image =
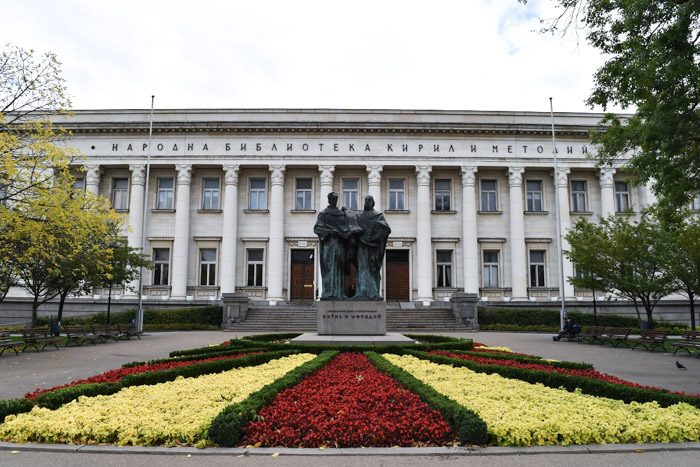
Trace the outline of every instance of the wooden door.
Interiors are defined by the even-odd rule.
[[[314,300],[314,250],[292,250],[291,255],[290,288],[290,299],[294,301],[309,300]]]
[[[386,270],[384,275],[386,283],[386,301],[403,301],[405,302],[410,300],[409,287],[409,250],[386,250]]]

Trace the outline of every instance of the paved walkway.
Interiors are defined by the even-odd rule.
[[[167,356],[173,350],[218,344],[226,340],[244,335],[228,332],[210,331],[150,333],[142,339],[51,350],[38,353],[32,352],[22,353],[18,356],[7,352],[0,357],[0,399],[21,397],[28,391],[67,383],[118,367],[127,362],[148,360]],[[700,393],[700,359],[689,357],[682,353],[675,357],[670,354],[604,346],[552,341],[550,334],[535,334],[478,332],[474,333],[450,333],[445,335],[468,337],[488,345],[502,345],[511,347],[514,351],[538,355],[551,359],[590,362],[600,371],[642,384],[662,387],[692,393]],[[674,364],[678,359],[688,370],[678,370]]]

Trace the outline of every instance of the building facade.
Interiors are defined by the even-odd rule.
[[[124,236],[152,259],[156,267],[145,275],[143,294],[148,299],[216,299],[223,293],[237,292],[272,303],[314,299],[321,295],[317,237],[312,233],[317,213],[327,206],[327,193],[339,192],[339,206],[362,210],[362,198],[370,193],[391,226],[382,282],[384,297],[390,301],[442,301],[459,291],[474,293],[489,301],[552,300],[559,295],[559,265],[556,205],[563,233],[578,219],[614,215],[638,218],[641,207],[653,201],[648,187],[634,187],[620,168],[597,168],[588,134],[600,119],[601,114],[561,113],[554,115],[558,170],[555,163],[549,113],[511,112],[300,110],[178,110],[154,112],[152,144],[148,140],[149,111],[76,111],[72,116],[58,117],[57,122],[73,132],[66,144],[80,151],[80,160],[75,160],[77,185],[108,198],[123,218]],[[564,293],[567,298],[590,296],[565,282]],[[564,258],[563,267],[565,277],[575,274],[574,266]],[[150,168],[147,181],[147,160],[150,152]]]

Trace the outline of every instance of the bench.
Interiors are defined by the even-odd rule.
[[[629,328],[611,328],[607,330],[597,338],[604,345],[607,341],[614,347],[623,344],[628,346],[627,342],[631,329]]]
[[[21,342],[10,338],[10,333],[6,332],[0,332],[0,355],[2,355],[5,351],[9,349],[14,351],[17,356],[18,353],[17,348],[25,345]]]
[[[588,343],[598,340],[600,336],[604,334],[605,328],[602,326],[587,326],[582,328],[581,332],[576,336],[578,342],[586,341]]]
[[[657,347],[663,348],[669,333],[668,331],[644,330],[640,330],[640,338],[629,338],[627,343],[632,343],[632,348],[633,350],[638,346],[644,347],[647,351],[653,351]]]
[[[22,350],[23,352],[28,348],[33,348],[37,351],[44,350],[47,346],[51,345],[58,349],[58,343],[64,340],[60,337],[52,336],[48,328],[26,328],[22,330],[22,335],[24,342],[24,346]]]
[[[685,331],[679,341],[670,342],[671,346],[675,347],[673,355],[676,355],[677,352],[682,349],[687,351],[690,356],[691,354],[691,349],[700,350],[700,331]],[[700,358],[700,352],[696,355]]]
[[[105,342],[109,339],[113,339],[115,342],[119,340],[120,334],[118,327],[109,325],[92,325],[91,330],[92,334],[98,339],[100,339]]]
[[[120,334],[120,338],[123,337],[128,340],[132,337],[137,337],[140,341],[142,334],[143,336],[143,331],[138,331],[135,324],[131,323],[126,324],[117,324]]]
[[[81,325],[76,325],[68,326],[64,325],[63,327],[67,338],[67,342],[66,346],[73,344],[80,346],[85,342],[96,343],[97,337],[92,331]]]

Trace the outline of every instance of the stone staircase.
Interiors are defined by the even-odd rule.
[[[290,304],[271,306],[251,302],[245,321],[231,326],[227,331],[240,332],[316,332],[317,320],[317,310],[315,304]],[[456,323],[451,308],[439,303],[429,308],[416,308],[412,306],[405,307],[395,303],[388,303],[387,308],[387,331],[404,333],[417,332],[451,332],[468,331],[467,327]]]

